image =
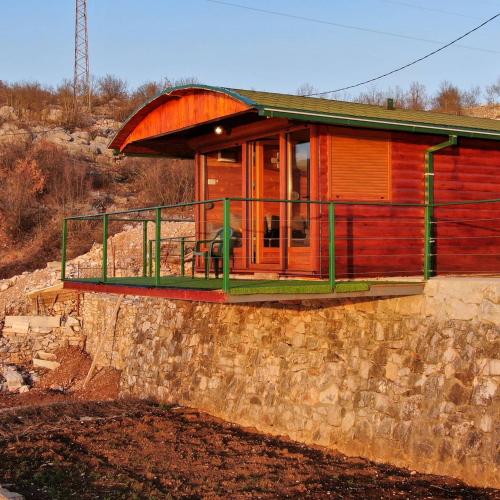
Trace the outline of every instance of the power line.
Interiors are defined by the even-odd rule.
[[[477,26],[439,48],[427,54],[404,65],[383,74],[358,83],[334,90],[314,93],[304,94],[301,96],[316,96],[348,90],[376,81],[400,71],[418,63],[440,52],[476,31],[477,31],[500,16],[500,12],[499,12]]]
[[[439,9],[427,7],[422,6],[407,2],[403,1],[395,0],[379,0],[379,1],[395,5],[399,5],[415,9],[443,14],[457,16],[465,18],[474,19],[481,19],[475,16],[470,16],[465,14]]]
[[[352,25],[342,24],[315,18],[291,14],[283,12],[264,9],[238,4],[221,0],[205,0],[208,2],[228,6],[260,13],[283,17],[320,24],[338,27],[341,28],[382,35],[400,38],[409,40],[418,41],[435,44],[441,44],[444,42],[436,40],[429,39],[385,31],[368,28]],[[499,54],[500,51],[475,47],[464,45],[457,45],[461,47],[472,50]]]

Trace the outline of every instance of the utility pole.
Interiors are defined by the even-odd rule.
[[[88,39],[87,6],[87,0],[75,0],[76,7],[75,18],[75,48],[74,71],[74,80],[73,84],[74,90],[75,107],[78,107],[80,98],[85,103],[90,111],[91,97],[90,75],[89,66]]]

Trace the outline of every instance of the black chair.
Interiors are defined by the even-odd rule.
[[[279,237],[280,239],[280,220],[279,216],[275,215],[266,215],[264,218],[265,227],[264,232],[264,247],[271,247],[275,248],[280,246]]]
[[[196,257],[200,257],[204,259],[205,269],[205,279],[208,279],[210,270],[210,261],[213,262],[215,277],[219,278],[219,271],[222,266],[220,265],[223,258],[224,250],[224,242],[223,238],[225,229],[221,228],[215,234],[214,238],[205,240],[200,240],[196,241],[193,252],[192,269],[192,278],[194,278],[195,267],[196,261]],[[230,250],[229,248],[230,256],[234,261],[234,254],[233,250],[238,237],[241,237],[241,233],[237,232],[230,228],[229,232],[230,234]],[[208,245],[208,250],[201,250],[201,246]]]

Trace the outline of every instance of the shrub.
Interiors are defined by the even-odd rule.
[[[97,96],[101,102],[109,102],[113,100],[125,100],[128,96],[127,85],[126,81],[117,77],[113,75],[108,74],[98,79],[97,84]]]
[[[30,145],[27,149],[15,144],[4,144],[0,151],[0,177],[3,187],[3,193],[0,199],[0,209],[2,213],[3,232],[9,235],[15,240],[21,239],[27,233],[36,227],[44,223],[51,215],[72,210],[78,202],[84,198],[91,183],[89,164],[71,157],[65,150],[51,143],[42,142]]]
[[[145,206],[166,205],[194,201],[194,162],[190,160],[170,159],[131,159],[128,161],[133,161],[136,172],[136,176],[135,187],[139,201]]]

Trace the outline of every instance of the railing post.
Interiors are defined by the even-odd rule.
[[[181,276],[185,277],[185,237],[181,237],[180,246],[180,251],[181,269]]]
[[[148,221],[144,221],[143,224],[143,273],[143,277],[147,277],[148,255]]]
[[[223,230],[223,292],[228,293],[230,289],[230,247],[231,243],[230,224],[230,199],[225,198],[223,202],[224,225]]]
[[[161,211],[160,207],[155,209],[156,215],[155,219],[156,223],[155,232],[155,282],[156,286],[159,286],[161,282],[161,276],[160,272],[161,258],[160,260],[161,254]]]
[[[103,236],[102,259],[102,281],[105,282],[107,281],[107,274],[108,252],[108,230],[109,218],[108,214],[103,214]]]
[[[153,275],[153,240],[149,240],[148,245],[148,250],[149,270],[149,274],[148,272],[149,277],[152,277]]]
[[[64,218],[63,221],[62,242],[61,255],[61,280],[65,281],[66,277],[66,262],[67,246],[68,226],[67,222],[68,222],[66,218]]]
[[[336,280],[335,253],[335,205],[331,202],[328,207],[329,236],[329,280],[330,288],[332,292],[335,290]]]

